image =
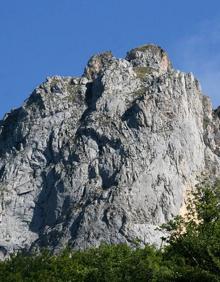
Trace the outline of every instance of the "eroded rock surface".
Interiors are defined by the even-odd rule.
[[[89,62],[82,77],[51,77],[38,87],[20,108],[6,115],[0,123],[0,244],[1,257],[22,248],[30,249],[45,246],[57,251],[67,245],[77,249],[98,245],[102,242],[111,243],[126,243],[131,244],[137,239],[144,243],[149,242],[160,246],[162,234],[155,228],[180,212],[184,204],[184,198],[188,189],[192,189],[201,175],[208,175],[214,178],[220,176],[220,118],[220,109],[213,111],[210,100],[202,94],[199,84],[192,74],[187,74],[173,69],[167,54],[160,47],[153,45],[146,45],[131,50],[124,59],[117,59],[109,52],[93,56]]]

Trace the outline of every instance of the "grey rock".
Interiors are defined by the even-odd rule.
[[[172,69],[172,65],[168,57],[168,56],[164,50],[158,46],[151,44],[147,45],[144,45],[137,48],[133,49],[127,53],[126,60],[127,60],[132,63],[133,67],[141,67],[143,68],[150,73],[157,73],[160,75],[165,73],[171,70]]]
[[[142,244],[150,243],[160,246],[162,233],[156,228],[184,210],[187,192],[192,190],[204,174],[215,180],[220,174],[220,107],[213,112],[210,100],[202,94],[200,85],[193,75],[174,70],[167,55],[159,46],[147,45],[130,50],[125,59],[117,59],[109,52],[93,56],[89,61],[82,77],[50,77],[34,91],[21,107],[8,113],[0,123],[0,201],[0,252],[2,258],[15,251],[24,248],[31,250],[46,246],[57,252],[67,245],[79,250],[104,243],[126,243],[132,245],[137,238]]]

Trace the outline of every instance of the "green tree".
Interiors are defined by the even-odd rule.
[[[170,264],[173,263],[175,271],[175,281],[220,281],[220,184],[218,180],[214,185],[206,184],[201,187],[198,187],[189,199],[187,207],[187,213],[184,217],[178,216],[172,221],[162,227],[170,232],[170,236],[168,239],[168,245],[165,249],[166,258],[170,260]]]

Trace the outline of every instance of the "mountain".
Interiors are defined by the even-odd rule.
[[[156,227],[169,220],[175,215],[184,213],[186,200],[195,185],[206,178],[213,180],[220,176],[220,108],[213,110],[209,98],[203,95],[198,81],[194,76],[174,69],[165,51],[154,45],[145,45],[128,51],[125,59],[115,58],[110,51],[93,56],[89,61],[82,77],[50,77],[36,89],[21,107],[8,113],[0,123],[0,252],[2,258],[15,251],[24,248],[29,250],[47,247],[57,252],[67,245],[76,249],[82,249],[98,245],[103,242],[111,244],[124,243],[133,244],[135,240],[145,243],[161,244],[162,233]]]

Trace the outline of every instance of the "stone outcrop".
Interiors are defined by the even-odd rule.
[[[153,243],[160,246],[162,233],[155,228],[167,221],[180,212],[183,207],[187,190],[191,190],[202,176],[207,175],[211,178],[220,176],[220,109],[213,111],[209,99],[202,94],[199,84],[193,75],[174,70],[167,55],[159,46],[147,45],[130,50],[125,59],[117,59],[109,52],[93,56],[86,67],[82,77],[50,77],[34,91],[21,107],[7,114],[0,123],[0,251],[2,257],[21,248],[32,249],[42,247],[49,247],[55,252],[68,245],[76,249],[82,249],[102,243],[125,243],[132,244],[137,239],[143,243]]]

